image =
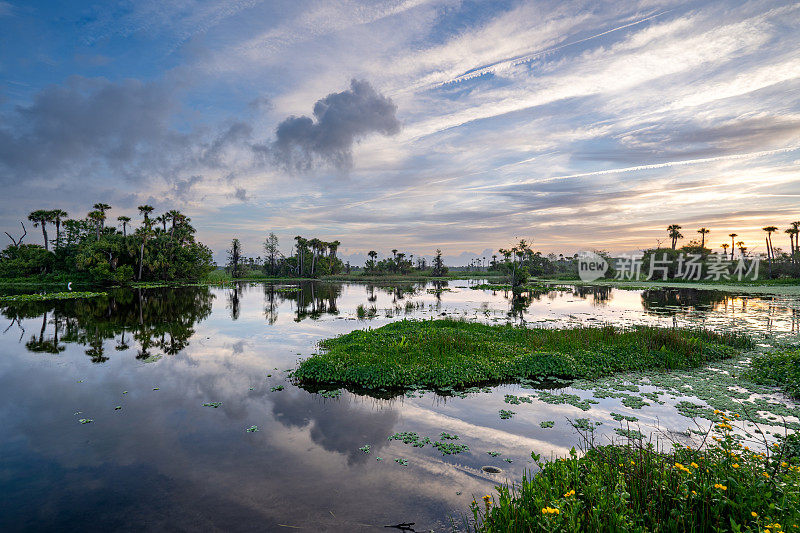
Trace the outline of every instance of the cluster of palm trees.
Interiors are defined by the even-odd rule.
[[[410,272],[414,269],[414,255],[401,252],[397,249],[391,249],[392,256],[377,262],[378,253],[371,249],[367,254],[370,259],[366,261],[364,269],[365,273],[374,274],[383,274],[387,273],[398,274],[406,274]],[[424,258],[416,264],[418,269],[424,268],[425,263]]]
[[[299,235],[294,238],[296,242],[296,263],[295,267],[298,275],[303,275],[307,272],[312,278],[317,274],[318,264],[322,259],[327,258],[331,267],[337,263],[337,258],[336,256],[338,248],[341,244],[338,240],[327,242],[316,238],[306,239]],[[309,253],[310,255],[310,266],[309,263]]]
[[[790,227],[784,230],[785,234],[789,235],[790,243],[790,252],[789,257],[793,263],[800,261],[800,226],[800,221],[790,222]],[[736,241],[737,233],[733,232],[727,235],[731,238],[730,244],[724,242],[720,246],[726,255],[729,248],[732,261],[737,248],[743,258],[748,250],[743,241]],[[770,262],[777,258],[776,248],[773,246],[772,235],[780,230],[777,226],[766,226],[761,229],[767,234],[765,240],[766,244],[767,258]],[[675,224],[667,226],[667,233],[671,241],[672,250],[676,249],[677,241],[685,237],[681,232],[682,226]],[[705,250],[705,245],[706,235],[712,231],[705,227],[702,227],[696,231],[702,237],[699,246],[701,250]]]
[[[32,211],[28,216],[28,220],[32,222],[34,227],[41,227],[43,235],[45,249],[49,250],[49,243],[47,233],[47,223],[53,223],[56,228],[56,248],[58,248],[60,243],[60,230],[62,222],[68,217],[68,213],[62,209],[46,210],[40,210]]]
[[[30,213],[27,218],[32,222],[34,227],[41,227],[45,249],[49,251],[49,244],[53,242],[57,250],[61,244],[61,229],[62,225],[70,223],[67,212],[61,209],[46,210],[40,209]],[[105,228],[107,217],[107,212],[113,208],[107,203],[96,203],[86,217],[86,221],[95,228],[95,234],[98,239]],[[163,225],[163,232],[167,232],[167,223],[171,222],[173,235],[177,225],[188,223],[190,219],[177,210],[171,210],[152,220]],[[148,215],[155,209],[147,204],[138,207],[139,212],[143,215],[146,226],[153,222]],[[127,228],[132,219],[127,216],[118,216],[117,221],[121,223],[123,237],[127,237]],[[52,241],[48,238],[47,224],[54,224],[56,231],[56,238]],[[152,229],[152,225],[148,226]]]
[[[154,207],[146,204],[137,207],[143,222],[129,235],[131,217],[122,215],[115,218],[121,226],[121,231],[107,223],[112,205],[99,201],[82,219],[69,219],[67,212],[61,209],[46,210],[41,209],[31,212],[26,218],[42,230],[44,254],[32,259],[31,251],[36,245],[22,245],[22,238],[15,239],[9,235],[13,242],[5,257],[27,261],[26,266],[33,261],[40,263],[40,273],[86,271],[94,277],[117,276],[118,280],[143,279],[145,275],[167,280],[175,276],[194,277],[211,266],[211,252],[207,247],[195,241],[191,219],[176,209],[170,210],[153,218]],[[55,225],[55,239],[49,238],[48,229]]]

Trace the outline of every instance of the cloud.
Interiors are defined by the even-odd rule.
[[[102,78],[88,78],[73,76],[62,85],[52,85],[37,93],[30,105],[18,107],[2,118],[0,129],[0,182],[41,177],[47,179],[57,176],[76,175],[99,172],[139,179],[147,172],[166,174],[189,148],[189,136],[171,129],[169,119],[178,106],[170,92],[163,85],[128,79],[115,83]]]
[[[246,189],[242,187],[236,187],[234,194],[232,196],[238,200],[242,202],[247,202],[249,199],[248,193]]]
[[[173,186],[173,192],[174,196],[185,201],[189,196],[190,190],[195,184],[199,183],[203,180],[202,176],[195,175],[188,178],[176,180]]]
[[[377,133],[389,136],[399,132],[401,126],[396,116],[397,107],[391,99],[378,93],[367,81],[352,79],[349,90],[333,93],[314,103],[313,118],[306,116],[291,116],[281,122],[276,129],[276,138],[269,149],[275,161],[288,170],[307,171],[321,165],[329,165],[340,170],[352,168],[352,150],[355,143],[370,134]]]

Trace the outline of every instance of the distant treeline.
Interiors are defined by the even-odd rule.
[[[212,252],[208,247],[195,240],[195,230],[190,223],[190,219],[179,211],[171,210],[155,217],[151,217],[154,207],[147,205],[137,207],[143,220],[135,230],[131,226],[131,219],[125,215],[116,217],[119,226],[107,225],[107,218],[112,206],[98,202],[85,218],[71,219],[64,210],[36,210],[27,217],[34,227],[41,228],[43,245],[22,243],[28,231],[22,222],[22,235],[17,238],[5,232],[13,242],[0,253],[0,278],[56,278],[60,276],[73,281],[86,280],[98,282],[123,283],[140,280],[199,279],[213,269]]]
[[[351,268],[349,264],[345,265],[336,255],[340,242],[336,241],[328,242],[315,238],[310,239],[299,236],[294,237],[295,245],[290,255],[286,256],[279,251],[279,239],[274,233],[270,233],[263,245],[264,256],[246,257],[241,242],[235,238],[231,241],[231,245],[227,252],[226,271],[234,278],[250,277],[256,275],[313,278],[340,273],[344,271],[349,272]]]

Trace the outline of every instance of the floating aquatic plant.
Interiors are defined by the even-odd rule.
[[[255,425],[253,425],[248,428],[246,428],[246,432],[257,432],[259,431],[259,427]]]
[[[215,408],[219,408],[222,404],[222,402],[206,402],[208,403],[204,403],[203,406]]]
[[[499,414],[501,419],[508,419],[512,418],[515,413],[514,411],[500,409]]]
[[[39,294],[24,294],[0,296],[0,302],[25,302],[34,301],[57,300],[73,299],[92,298],[104,296],[108,296],[106,292],[101,292],[71,291],[69,292],[59,292]]]
[[[505,403],[508,403],[514,405],[519,405],[523,403],[532,403],[533,399],[529,396],[517,396],[510,394],[506,394],[504,398]]]
[[[740,350],[752,346],[752,341],[745,336],[697,329],[681,329],[650,327],[579,327],[564,329],[528,328],[509,325],[493,325],[446,319],[429,321],[400,320],[376,329],[358,330],[320,343],[321,351],[300,363],[293,377],[300,382],[309,382],[354,385],[368,390],[391,389],[410,389],[414,386],[440,390],[446,387],[461,388],[486,382],[538,377],[558,379],[567,384],[570,379],[594,378],[619,372],[652,369],[687,369],[733,356]],[[594,400],[580,400],[590,404]]]
[[[415,447],[423,447],[427,444],[431,443],[431,440],[427,437],[421,437],[415,432],[397,432],[386,439],[390,441],[397,440],[401,441],[406,444],[410,444]]]

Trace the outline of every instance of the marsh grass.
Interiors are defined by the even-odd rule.
[[[774,444],[761,453],[749,449],[738,442],[733,431],[734,419],[723,416],[714,427],[713,445],[697,449],[675,444],[671,451],[661,451],[651,442],[644,442],[637,436],[621,443],[602,446],[589,445],[586,453],[581,456],[573,449],[569,456],[545,462],[535,453],[531,454],[539,471],[525,473],[519,484],[497,486],[497,496],[486,495],[481,504],[474,500],[471,506],[474,530],[482,532],[577,531],[650,531],[654,532],[723,531],[798,531],[800,524],[800,467],[797,459],[791,458],[785,445]]]
[[[509,325],[492,325],[447,319],[426,321],[401,320],[376,329],[359,330],[320,342],[321,352],[301,362],[293,376],[300,383],[335,383],[367,390],[386,389],[441,389],[532,378],[593,378],[618,372],[651,369],[686,369],[731,356],[753,344],[746,336],[695,329],[671,329],[651,327],[620,328],[612,327],[580,327],[565,329],[528,328]]]

